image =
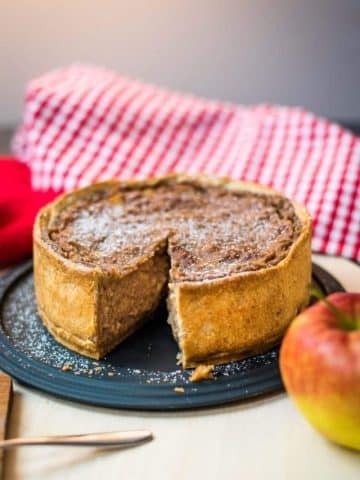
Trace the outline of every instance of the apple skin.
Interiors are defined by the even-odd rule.
[[[343,330],[335,316],[323,301],[319,302],[303,311],[291,324],[284,338],[280,353],[280,368],[285,388],[298,408],[313,426],[329,439],[341,445],[355,449],[360,451],[360,330]],[[360,319],[360,293],[335,293],[326,298],[340,310],[349,314],[354,318]]]

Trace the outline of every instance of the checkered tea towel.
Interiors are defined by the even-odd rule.
[[[269,105],[244,106],[206,100],[163,89],[126,78],[104,69],[75,65],[54,71],[31,81],[26,92],[23,121],[14,139],[13,146],[15,154],[30,167],[33,188],[37,190],[69,190],[99,180],[111,178],[147,177],[175,171],[191,173],[203,172],[263,183],[283,192],[289,197],[306,205],[313,216],[313,251],[338,255],[360,260],[360,139],[338,126],[301,109]]]

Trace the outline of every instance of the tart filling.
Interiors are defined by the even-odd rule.
[[[258,270],[277,264],[284,258],[300,231],[301,223],[290,201],[279,195],[269,195],[246,192],[233,192],[221,187],[203,187],[190,182],[173,184],[169,182],[148,188],[126,190],[120,186],[88,195],[63,210],[52,221],[45,238],[60,255],[73,261],[89,266],[99,266],[105,270],[130,268],[140,257],[152,255],[164,241],[168,244],[167,252],[171,260],[171,280],[176,281],[192,281],[221,278],[235,273]]]

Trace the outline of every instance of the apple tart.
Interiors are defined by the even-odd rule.
[[[97,359],[104,356],[148,320],[163,299],[167,299],[168,319],[180,351],[180,359],[184,367],[228,362],[268,350],[280,340],[290,322],[308,302],[308,286],[311,274],[311,220],[306,210],[275,191],[256,184],[202,176],[175,175],[142,181],[113,181],[100,183],[62,196],[39,212],[34,229],[34,276],[39,315],[47,328],[60,343],[84,355]]]

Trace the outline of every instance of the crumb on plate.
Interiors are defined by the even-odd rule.
[[[210,380],[214,379],[213,370],[214,369],[214,365],[198,365],[200,366],[196,367],[191,376],[190,379],[191,382],[196,382],[206,380]]]
[[[72,364],[68,363],[65,363],[62,367],[62,371],[67,372],[67,371],[71,371],[72,369]]]
[[[183,387],[175,387],[174,390],[176,393],[184,393],[185,391]]]

